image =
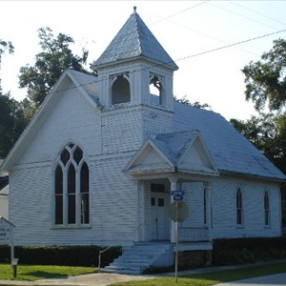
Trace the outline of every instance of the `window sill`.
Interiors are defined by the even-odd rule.
[[[54,225],[50,228],[53,230],[58,229],[56,230],[61,229],[90,229],[91,227],[91,225],[89,224],[78,225],[74,224],[76,225]]]
[[[246,227],[243,225],[236,225],[236,229],[244,229]]]

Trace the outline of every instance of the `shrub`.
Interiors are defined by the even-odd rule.
[[[15,249],[15,257],[19,258],[19,263],[26,264],[51,265],[78,266],[98,266],[99,250],[105,249],[97,246],[45,246],[41,247],[35,246],[16,246]],[[116,258],[121,254],[121,247],[112,247],[105,252],[102,256],[101,261],[101,266],[103,267],[109,264]],[[10,262],[10,247],[6,246],[0,246],[0,262]]]
[[[219,239],[214,241],[213,250],[213,264],[218,265],[227,265],[234,264],[253,263],[259,261],[286,258],[286,238],[278,237],[280,238],[250,238],[228,239]]]

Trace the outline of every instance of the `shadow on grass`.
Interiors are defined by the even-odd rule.
[[[57,278],[61,278],[63,279],[68,277],[68,275],[64,274],[50,272],[40,271],[30,271],[32,272],[27,272],[26,271],[25,276],[32,276],[37,278],[38,279],[42,279]]]

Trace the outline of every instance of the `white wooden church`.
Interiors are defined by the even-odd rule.
[[[281,212],[280,185],[286,178],[268,159],[232,127],[221,115],[174,101],[173,92],[173,74],[178,68],[135,10],[103,53],[92,65],[96,76],[69,70],[65,71],[51,90],[48,96],[5,160],[1,168],[2,174],[9,174],[9,219],[15,225],[14,236],[15,243],[21,245],[118,245],[127,246],[137,242],[154,242],[171,245],[174,240],[174,225],[169,215],[169,206],[173,199],[170,191],[181,190],[185,192],[183,200],[189,209],[189,215],[179,226],[179,241],[184,250],[199,249],[211,249],[213,240],[219,238],[258,237],[276,237],[281,235]],[[150,86],[155,87],[156,95],[151,95]]]

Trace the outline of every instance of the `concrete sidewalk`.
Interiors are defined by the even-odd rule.
[[[15,285],[30,286],[35,285],[44,286],[42,285],[49,286],[56,286],[60,285],[71,286],[104,286],[119,282],[124,282],[136,280],[145,280],[153,278],[155,276],[143,275],[128,275],[112,273],[95,273],[91,274],[76,276],[72,276],[67,278],[57,279],[43,279],[34,281],[0,280],[0,286],[5,285]]]
[[[47,279],[39,280],[31,282],[25,281],[0,280],[0,286],[4,285],[8,285],[37,286],[77,286],[106,286],[115,283],[120,282],[124,282],[136,280],[146,280],[161,276],[139,275],[125,275],[121,274],[99,273],[95,273],[97,274],[92,274],[70,277],[66,279]],[[214,286],[262,286],[260,285],[269,286],[279,286],[286,285],[286,272],[283,273],[265,276],[261,277],[257,277],[243,280],[217,284]]]
[[[93,273],[95,274],[90,274],[75,276],[71,276],[67,278],[44,279],[33,281],[2,280],[0,280],[0,286],[4,285],[41,286],[58,286],[62,285],[69,286],[106,286],[114,283],[131,281],[138,280],[146,280],[154,278],[170,276],[174,276],[174,273],[170,273],[151,275],[131,275],[112,273]],[[283,285],[286,286],[286,268],[284,273],[254,278],[243,280],[217,284],[217,286],[245,286],[249,285],[253,286],[260,285],[268,286],[272,285],[279,286]],[[272,264],[276,262],[285,262],[285,259],[277,261],[263,262],[259,263],[243,265],[227,266],[211,267],[182,271],[177,274],[179,275],[201,273],[229,270],[232,269],[240,269],[258,266],[263,265]]]

